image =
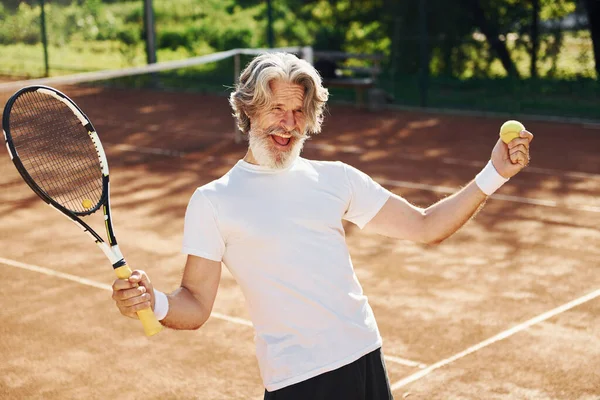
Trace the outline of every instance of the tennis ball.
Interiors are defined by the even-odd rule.
[[[520,132],[525,129],[524,125],[518,121],[514,120],[508,120],[501,126],[499,135],[503,142],[508,144],[512,140],[519,137]]]
[[[92,201],[89,199],[84,199],[82,202],[82,206],[86,209],[88,209],[92,207],[93,205]]]

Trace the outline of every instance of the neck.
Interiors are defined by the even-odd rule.
[[[250,148],[248,148],[247,152],[243,159],[245,162],[256,165],[260,165],[259,164],[255,158]]]

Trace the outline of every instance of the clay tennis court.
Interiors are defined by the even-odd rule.
[[[593,125],[525,120],[521,120],[534,135],[531,166],[498,191],[478,216],[440,246],[426,246],[367,234],[347,223],[347,239],[357,274],[373,308],[383,336],[389,376],[396,399],[600,399],[600,129]],[[197,332],[166,331],[147,339],[137,321],[121,317],[110,296],[113,273],[103,254],[75,225],[40,201],[23,182],[5,151],[0,157],[0,399],[260,399],[263,391],[254,354],[253,334],[240,289],[225,268],[211,319]],[[224,174],[245,152],[245,145],[233,141],[233,123],[226,97],[175,93],[79,87],[62,87],[90,117],[105,145],[111,169],[113,216],[119,245],[132,267],[145,269],[157,287],[168,292],[178,287],[185,259],[180,251],[186,203],[196,187]],[[309,141],[303,154],[306,158],[340,160],[364,170],[389,189],[424,207],[470,181],[486,163],[503,119],[388,110],[374,113],[340,105],[331,105],[322,134]]]

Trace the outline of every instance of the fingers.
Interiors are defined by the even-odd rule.
[[[522,144],[516,145],[508,148],[510,161],[514,164],[518,163],[522,165],[526,165],[529,161],[529,155],[528,147]]]
[[[135,270],[128,279],[116,279],[112,285],[113,291],[112,297],[121,313],[126,316],[133,318],[137,318],[136,312],[145,309],[152,307],[153,297],[153,292],[150,281],[147,276],[143,271]]]
[[[511,141],[507,144],[503,142],[501,138],[498,139],[492,151],[491,159],[498,173],[505,178],[509,178],[515,175],[529,164],[530,156],[530,144],[533,139],[533,134],[528,131],[524,130],[520,132],[519,136]]]
[[[523,138],[527,139],[528,143],[529,143],[533,140],[534,136],[532,133],[526,130],[524,130],[520,132],[520,137]]]
[[[507,146],[510,149],[514,147],[521,146],[526,147],[524,148],[529,149],[529,146],[532,139],[530,141],[528,137],[519,137],[521,138],[516,138],[509,142]],[[528,133],[529,135],[529,132],[525,131],[521,132],[524,133]]]
[[[141,296],[147,293],[147,289],[142,286],[131,288],[129,289],[113,290],[112,299],[118,302]]]
[[[509,142],[507,147],[508,147],[509,156],[511,163],[515,164],[519,164],[523,166],[523,167],[527,166],[530,160],[529,151],[529,147],[530,143],[533,139],[533,134],[525,130],[520,132],[520,138],[516,138]]]
[[[137,283],[132,283],[128,280],[124,279],[116,279],[113,283],[112,287],[113,291],[113,292],[126,289],[138,287]]]
[[[529,162],[529,157],[524,153],[520,151],[516,151],[518,152],[512,153],[510,155],[510,159],[513,165],[514,164],[519,164],[523,166],[524,168]]]
[[[129,278],[129,282],[141,285],[147,288],[151,288],[151,282],[147,274],[143,271],[139,270],[135,270]]]
[[[125,305],[121,302],[117,302],[117,306],[122,315],[135,319],[139,319],[137,312],[150,308],[150,304],[149,295],[145,294],[144,296],[148,296],[148,300],[144,300],[139,298],[131,299],[131,305]],[[138,300],[141,302],[136,302],[133,300]]]
[[[131,275],[128,279],[117,279],[113,284],[113,290],[119,290],[136,287],[140,285],[147,287],[150,286],[150,281],[145,272],[140,270],[134,270]]]
[[[117,304],[120,309],[125,310],[129,313],[133,313],[142,309],[148,308],[150,307],[151,297],[149,293],[144,293],[139,295],[122,300],[117,301]],[[140,306],[142,308],[136,308],[136,306]],[[136,309],[132,311],[132,308]]]
[[[139,285],[139,287],[114,291],[112,297],[115,301],[117,307],[122,314],[131,318],[137,318],[137,312],[144,309],[151,308],[152,300],[152,295],[148,293],[145,287]]]

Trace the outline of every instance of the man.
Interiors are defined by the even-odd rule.
[[[475,179],[458,192],[425,209],[418,208],[383,188],[364,173],[341,162],[317,162],[298,157],[308,135],[319,133],[328,95],[316,70],[308,63],[287,53],[259,55],[246,67],[230,100],[239,128],[250,138],[247,154],[224,176],[197,189],[190,200],[185,217],[183,250],[188,256],[180,288],[168,295],[155,290],[144,271],[135,271],[129,280],[115,280],[113,296],[122,314],[134,318],[136,311],[153,306],[162,324],[173,329],[199,329],[209,318],[219,283],[222,263],[228,267],[243,291],[256,332],[256,352],[265,389],[265,399],[392,399],[381,351],[381,338],[371,309],[354,272],[345,241],[342,220],[348,220],[363,228],[390,237],[426,243],[438,243],[453,234],[473,216],[491,193],[527,165],[532,134],[524,131],[508,145],[499,140],[493,149],[490,162]]]

